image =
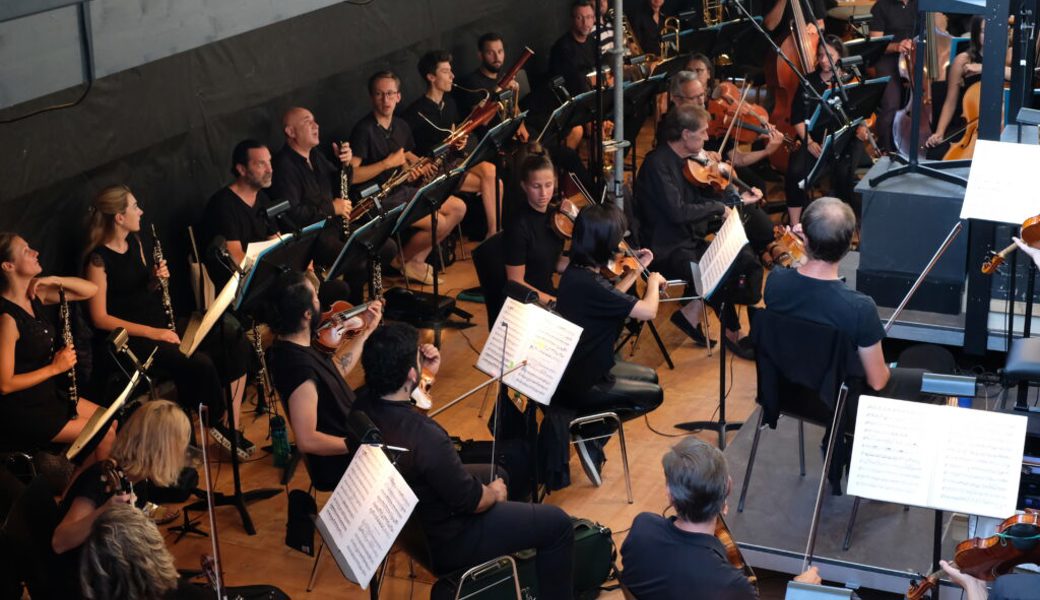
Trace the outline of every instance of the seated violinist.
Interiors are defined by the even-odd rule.
[[[662,458],[669,503],[677,515],[669,518],[647,512],[637,515],[621,550],[623,569],[620,578],[622,585],[638,600],[677,600],[689,598],[709,598],[719,600],[752,600],[759,597],[755,586],[748,578],[749,573],[728,562],[727,549],[716,535],[721,519],[728,511],[727,499],[732,486],[724,456],[716,447],[696,438],[688,437],[675,444]],[[821,580],[815,566],[794,579],[803,583],[819,584]]]
[[[627,293],[653,259],[653,253],[647,249],[636,250],[633,257],[638,263],[612,284],[601,271],[616,258],[627,226],[623,212],[610,204],[588,206],[581,211],[574,223],[570,261],[560,280],[556,309],[562,317],[584,329],[552,401],[551,407],[569,409],[579,416],[608,411],[614,412],[623,420],[635,418],[656,409],[663,402],[663,392],[653,368],[616,360],[613,350],[626,317],[644,321],[655,319],[659,304],[659,291],[665,280],[659,273],[651,272],[646,277],[646,288],[641,299]],[[601,469],[605,459],[602,448],[606,440],[580,440],[576,443],[583,468],[594,485],[601,484]],[[553,426],[553,435],[557,445],[561,440],[565,449],[567,432]],[[550,467],[550,477],[556,477],[562,470],[558,464]]]
[[[544,305],[556,300],[556,290],[553,280],[553,275],[564,271],[570,261],[563,254],[564,239],[554,231],[552,225],[557,208],[550,206],[556,187],[556,172],[553,164],[547,155],[532,153],[522,162],[519,175],[520,185],[527,202],[515,210],[505,227],[505,267],[507,279],[535,290]]]
[[[721,200],[736,204],[755,204],[762,198],[761,191],[754,187],[739,194],[730,187],[721,192],[691,185],[686,177],[687,159],[706,160],[704,146],[707,136],[709,116],[707,112],[694,106],[673,107],[662,122],[660,143],[646,157],[635,181],[635,209],[640,221],[640,239],[644,240],[656,257],[653,267],[672,279],[691,280],[690,262],[698,262],[708,246],[706,236],[716,231],[731,209]],[[740,335],[740,326],[734,304],[753,304],[759,301],[762,270],[753,252],[749,249],[741,252],[724,292],[715,295],[713,306],[718,311],[720,301],[725,301],[723,320],[727,347],[739,356],[746,358],[754,357],[750,341]],[[710,343],[699,325],[703,304],[697,301],[688,303],[672,316],[671,321],[699,345]]]
[[[986,582],[965,573],[958,569],[956,565],[945,561],[940,561],[940,566],[950,579],[965,591],[964,600],[1040,600],[1040,582],[1035,574],[1029,573],[1021,573],[1009,574],[998,577],[993,584],[991,590],[987,590]]]
[[[319,351],[312,339],[321,317],[317,294],[311,282],[301,273],[289,272],[282,275],[268,302],[268,322],[276,337],[266,356],[274,385],[283,400],[297,446],[306,456],[309,474],[322,488],[324,484],[336,485],[349,464],[347,441],[347,419],[355,399],[354,393],[344,379],[359,362],[364,342],[381,320],[382,302],[378,300],[371,303],[360,319],[361,332],[351,339],[344,339],[332,353]]]
[[[810,201],[809,190],[801,188],[801,182],[809,175],[821,154],[823,139],[814,139],[807,129],[805,121],[810,118],[818,105],[817,97],[804,89],[804,85],[800,85],[791,103],[791,121],[802,144],[798,151],[791,156],[785,179],[785,194],[790,224],[794,226],[799,222],[802,211]],[[868,134],[867,128],[861,125],[855,133],[858,140],[848,144],[842,156],[832,162],[828,172],[835,195],[851,205],[855,214],[859,216],[859,201],[854,191],[857,181],[854,171],[864,158],[865,150],[862,141],[866,141]],[[844,74],[837,66],[838,60],[846,55],[845,45],[835,36],[827,36],[821,40],[817,56],[817,69],[806,78],[819,95],[834,85],[842,82]]]

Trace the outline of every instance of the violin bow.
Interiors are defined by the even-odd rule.
[[[569,175],[572,182],[585,197],[590,204],[597,204],[589,191],[575,174],[572,171]],[[648,268],[642,265],[638,258],[627,243],[622,238],[622,249],[625,254],[633,258],[640,265],[642,277],[647,281],[650,273]],[[602,204],[605,202],[606,188],[604,188],[600,200],[598,204]],[[667,293],[664,294],[667,298]]]
[[[750,90],[750,86],[745,82],[743,86],[740,100],[734,112],[734,117],[731,121],[728,127],[719,149],[720,153],[720,157],[722,156],[736,122],[742,118],[740,112],[746,101],[747,96]]]

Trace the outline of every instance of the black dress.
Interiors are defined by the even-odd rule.
[[[69,420],[69,409],[67,401],[59,385],[60,378],[52,377],[35,386],[15,392],[0,395],[0,435],[4,447],[20,450],[31,450],[49,442],[55,437]],[[23,308],[0,296],[0,314],[8,314],[14,319],[20,336],[15,345],[15,359],[14,374],[27,373],[47,366],[52,362],[57,329],[44,314],[42,304],[37,300],[32,301],[33,316],[26,312]]]
[[[200,402],[210,407],[210,419],[214,422],[222,415],[225,405],[222,384],[230,383],[245,374],[250,352],[236,320],[229,318],[224,321],[224,335],[220,336],[219,325],[210,332],[200,349],[190,357],[183,356],[177,345],[136,336],[130,336],[129,347],[142,360],[156,350],[153,368],[173,379],[177,389],[178,401],[186,411],[196,409]],[[105,246],[100,246],[92,252],[88,259],[92,265],[102,267],[107,278],[106,303],[108,314],[119,319],[158,328],[166,328],[167,322],[159,291],[154,284],[149,251],[142,257],[142,246],[139,237],[132,235],[127,238],[128,248],[125,253],[118,253]],[[106,361],[105,367],[96,370],[102,378],[118,372],[118,368],[112,363],[109,352],[96,343],[94,355]],[[104,384],[99,381],[97,385],[104,389]]]

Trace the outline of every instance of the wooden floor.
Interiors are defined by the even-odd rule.
[[[571,460],[572,486],[549,496],[546,501],[559,506],[570,514],[591,519],[610,527],[619,546],[634,517],[641,511],[661,512],[667,503],[660,457],[683,431],[672,428],[675,422],[713,418],[718,405],[718,355],[711,359],[704,348],[695,348],[686,336],[667,321],[676,305],[663,303],[655,323],[675,363],[675,371],[668,368],[649,334],[640,339],[631,360],[657,369],[665,394],[664,404],[645,420],[635,420],[625,425],[635,503],[627,503],[618,443],[608,443],[603,487],[594,488],[584,475],[575,456]],[[287,510],[287,496],[285,492],[248,506],[258,534],[246,536],[236,509],[224,506],[216,511],[227,585],[274,584],[294,598],[365,598],[368,594],[342,577],[332,559],[323,558],[316,587],[309,595],[305,591],[313,559],[284,545]],[[460,302],[460,307],[474,314],[475,327],[464,330],[448,330],[443,333],[441,370],[434,388],[436,402],[446,402],[482,381],[484,376],[472,367],[487,335],[484,305]],[[438,416],[438,421],[451,433],[466,439],[491,439],[480,415],[483,394],[477,394]],[[753,409],[755,380],[752,362],[736,359],[728,367],[733,377],[726,408],[731,419],[742,419]],[[407,559],[395,560],[385,585],[383,598],[405,598],[414,584],[416,598],[428,598],[429,574],[420,574],[415,581],[409,578]],[[259,452],[256,458],[241,467],[244,490],[279,487],[280,471],[273,466],[272,458]],[[179,568],[197,568],[200,554],[209,553],[209,540],[190,535],[174,545],[172,533],[168,537]],[[444,293],[454,296],[458,291],[477,284],[471,261],[458,261],[447,271]],[[244,418],[248,437],[262,447],[267,434],[268,419],[247,414]],[[233,491],[230,464],[220,464],[217,470],[216,491]],[[309,483],[302,465],[288,487],[305,490]],[[699,433],[703,439],[716,442],[715,433]],[[351,379],[356,385],[363,376],[359,367]],[[621,596],[604,594],[605,598]]]

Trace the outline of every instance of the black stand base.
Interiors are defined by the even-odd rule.
[[[719,448],[725,451],[726,443],[726,432],[739,430],[743,426],[743,422],[736,422],[732,421],[728,422],[718,421],[693,421],[689,422],[679,423],[673,426],[690,432],[706,430],[713,430],[717,432],[719,437]]]
[[[199,503],[197,502],[190,505],[186,505],[182,510],[183,521],[181,525],[177,525],[168,527],[168,531],[178,533],[173,542],[177,543],[188,534],[194,534],[204,538],[208,537],[208,533],[198,528],[199,519],[191,519],[188,512]],[[205,510],[205,502],[201,501],[203,504],[202,508],[196,510]]]
[[[869,184],[873,187],[888,179],[910,173],[917,173],[950,183],[967,187],[967,179],[944,172],[946,170],[970,167],[971,160],[962,160],[940,161],[931,162],[927,165],[920,164],[917,160],[912,160],[897,153],[887,155],[891,161],[900,163],[902,166],[890,170],[869,180]]]
[[[248,535],[256,535],[256,529],[245,505],[251,502],[268,499],[280,494],[283,490],[276,488],[264,488],[256,490],[236,493],[229,495],[218,492],[213,492],[214,508],[224,506],[234,506],[238,511],[243,523],[243,527]],[[206,500],[200,500],[186,507],[182,510],[206,511],[208,507]]]
[[[726,432],[740,429],[744,422],[726,422],[726,405],[727,391],[726,381],[727,377],[726,368],[726,343],[720,343],[718,347],[719,363],[719,421],[696,421],[677,424],[673,427],[689,431],[712,430],[717,431],[719,438],[719,450],[725,450],[726,444]],[[720,303],[716,313],[720,316],[720,330],[722,336],[726,335],[726,326],[724,316],[725,303]],[[720,338],[720,342],[726,341]]]

